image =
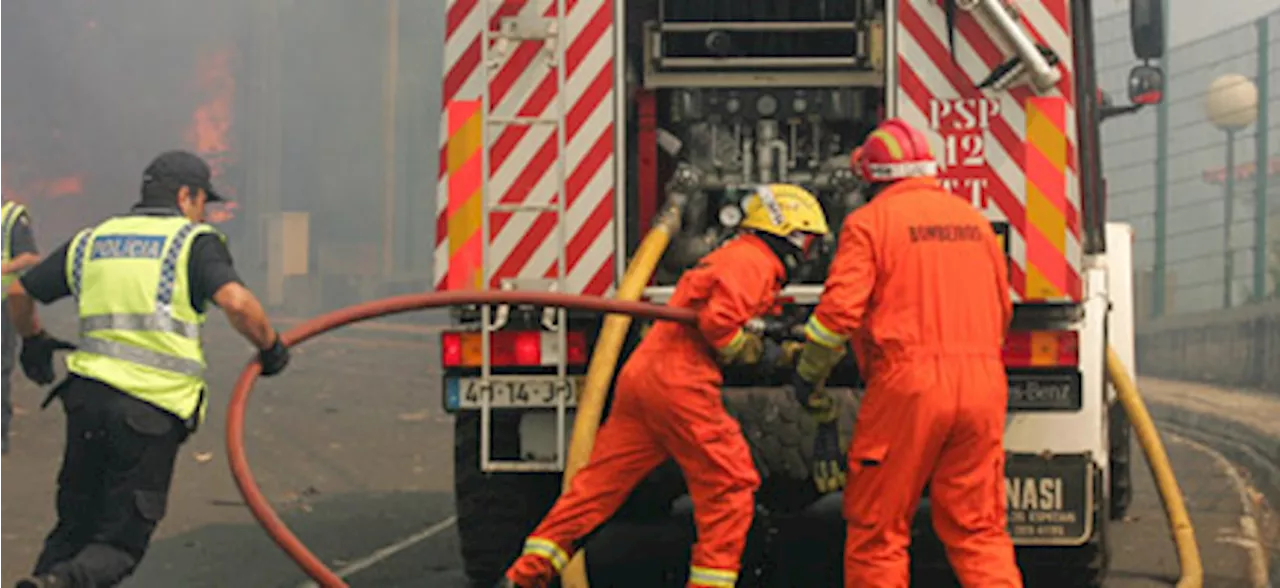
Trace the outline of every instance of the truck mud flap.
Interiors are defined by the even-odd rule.
[[[1062,454],[1046,456],[1030,454],[1009,454],[1006,459],[1005,483],[1009,531],[1016,546],[1078,546],[1088,542],[1093,533],[1095,490],[1094,478],[1097,474],[1091,455],[1087,454]]]

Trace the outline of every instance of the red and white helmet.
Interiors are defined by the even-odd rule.
[[[875,183],[896,181],[909,178],[937,176],[938,165],[926,136],[899,118],[883,121],[851,155],[851,166],[866,181]]]

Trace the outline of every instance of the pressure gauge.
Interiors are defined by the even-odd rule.
[[[796,96],[793,100],[792,106],[792,110],[797,113],[802,113],[806,111],[808,106],[807,100],[802,96]]]
[[[721,224],[726,227],[736,227],[742,221],[743,213],[741,207],[735,204],[729,204],[722,207],[719,212],[719,219]]]
[[[735,96],[727,99],[725,103],[725,108],[728,113],[732,115],[736,114],[740,111],[741,107],[741,103],[740,99]]]
[[[777,112],[778,106],[778,101],[772,94],[763,94],[757,99],[756,108],[759,115],[767,117],[772,116]]]

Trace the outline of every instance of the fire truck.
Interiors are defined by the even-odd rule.
[[[1108,566],[1108,522],[1122,515],[1129,498],[1128,428],[1103,375],[1112,304],[1108,276],[1124,270],[1108,266],[1105,196],[1100,170],[1099,126],[1103,118],[1161,100],[1164,10],[1160,0],[1130,0],[1134,63],[1128,87],[1131,106],[1106,103],[1094,77],[1094,3],[1088,0],[450,0],[446,4],[436,271],[437,289],[484,288],[612,295],[636,246],[662,210],[676,203],[681,222],[643,297],[663,303],[682,271],[735,234],[743,197],[762,182],[799,184],[820,197],[834,231],[825,253],[788,287],[768,324],[791,334],[815,306],[842,219],[862,203],[860,182],[849,169],[849,154],[884,117],[901,117],[930,135],[945,187],[987,214],[1007,253],[1016,314],[1004,350],[1009,386],[1006,487],[1009,524],[1025,572],[1045,571],[1078,586],[1099,584]],[[455,485],[459,535],[466,572],[478,585],[494,581],[519,552],[523,539],[559,495],[577,394],[602,325],[600,317],[556,309],[487,306],[454,309],[451,327],[440,336],[444,408],[455,416]],[[815,429],[785,388],[786,374],[725,373],[724,402],[740,422],[762,477],[758,526],[827,513],[839,532],[838,494],[819,494],[807,470]],[[671,463],[654,470],[607,527],[678,519],[685,486]],[[841,395],[843,442],[852,436],[860,383],[851,358],[828,381]],[[927,494],[922,501],[912,556],[918,567],[947,565],[929,524]],[[802,550],[839,568],[840,540],[838,534],[821,548]],[[632,324],[624,356],[646,327]],[[779,567],[785,556],[762,556]]]

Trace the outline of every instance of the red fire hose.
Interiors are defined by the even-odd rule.
[[[291,348],[319,335],[349,324],[379,317],[416,310],[460,305],[503,304],[554,307],[629,315],[635,317],[692,323],[695,319],[695,313],[688,309],[576,295],[538,292],[478,291],[457,291],[453,292],[434,292],[391,297],[355,305],[313,318],[282,334],[283,342]],[[287,527],[261,492],[248,465],[243,438],[246,409],[253,386],[260,373],[260,364],[255,360],[250,360],[237,381],[228,407],[226,443],[232,473],[238,488],[251,512],[277,545],[311,578],[324,588],[346,588],[347,584],[311,552]]]

